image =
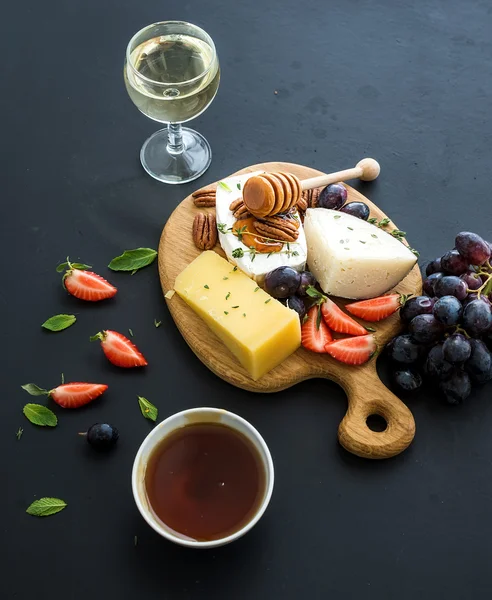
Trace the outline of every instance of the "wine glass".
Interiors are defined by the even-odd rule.
[[[204,173],[211,163],[211,151],[209,143],[201,134],[180,124],[199,116],[210,105],[216,94],[220,79],[219,63],[213,40],[204,30],[192,24],[179,21],[166,21],[152,24],[142,29],[134,35],[128,44],[124,69],[125,84],[130,98],[141,112],[157,122],[166,123],[167,127],[156,132],[145,141],[140,153],[141,162],[145,170],[154,178],[165,183],[178,184],[192,181]]]

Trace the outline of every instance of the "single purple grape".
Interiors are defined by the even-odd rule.
[[[275,298],[286,298],[296,293],[301,281],[301,276],[294,268],[287,266],[281,266],[268,273],[265,277],[264,286],[266,292]]]
[[[462,315],[463,309],[459,300],[453,296],[443,296],[436,301],[433,308],[433,314],[439,322],[446,326],[453,326],[457,325]]]
[[[456,250],[451,250],[444,255],[441,259],[441,263],[442,269],[445,273],[453,275],[460,275],[468,270],[469,266],[468,261]]]
[[[442,271],[441,260],[441,258],[437,258],[427,264],[425,272],[426,276],[432,275],[433,273],[440,272]]]
[[[428,314],[432,313],[435,300],[427,296],[416,296],[408,299],[400,310],[399,312],[401,321],[408,324],[414,317],[420,314]]]
[[[467,285],[468,289],[473,290],[478,289],[483,283],[481,278],[476,272],[472,271],[467,271],[459,276]]]
[[[435,286],[439,280],[443,278],[444,274],[441,272],[435,272],[428,276],[423,282],[423,291],[426,295],[431,297],[435,296]]]
[[[477,265],[482,265],[491,257],[491,250],[487,242],[480,236],[471,232],[460,232],[456,237],[455,242],[455,246],[458,251],[470,264]]]
[[[337,210],[341,208],[346,201],[347,197],[347,190],[343,184],[339,183],[330,184],[321,191],[318,200],[318,206],[323,208]]]
[[[443,348],[443,356],[446,361],[452,364],[461,364],[467,361],[470,357],[472,348],[467,338],[462,333],[456,333],[451,335],[444,341]]]
[[[462,321],[464,329],[472,336],[478,336],[487,333],[492,326],[492,312],[490,304],[480,298],[469,302],[464,308]]]
[[[431,314],[420,314],[413,318],[409,325],[408,330],[411,335],[416,342],[424,344],[428,344],[437,342],[443,334],[444,330],[444,326]]]
[[[396,386],[401,392],[408,393],[413,392],[420,388],[422,384],[422,378],[420,374],[416,371],[411,369],[401,369],[403,370],[398,370],[393,373],[393,381]]]
[[[440,382],[440,389],[444,394],[447,402],[454,405],[459,404],[469,396],[471,392],[471,384],[469,376],[466,372],[460,370],[456,370],[448,377]]]
[[[293,295],[295,296],[290,296],[286,298],[284,302],[287,307],[297,312],[301,320],[301,323],[306,313],[305,305],[303,301],[300,297]]]
[[[439,297],[450,295],[462,300],[467,296],[467,286],[465,282],[457,276],[449,275],[445,275],[435,284],[434,289],[435,295]]]
[[[304,271],[301,273],[300,284],[296,294],[303,297],[307,295],[306,291],[308,287],[316,285],[316,280],[313,274],[309,271]]]
[[[473,382],[479,384],[485,383],[492,378],[492,355],[484,342],[476,339],[470,339],[469,341],[471,348],[471,354],[464,367],[470,376]]]
[[[443,344],[434,345],[429,352],[424,367],[425,374],[430,377],[432,381],[440,380],[449,376],[453,370],[453,366],[444,359],[443,350]]]
[[[368,206],[363,202],[353,201],[355,202],[350,202],[346,204],[341,208],[340,207],[340,211],[366,221],[368,220],[370,214],[370,210]]]
[[[421,359],[425,348],[419,344],[408,334],[404,334],[395,337],[387,344],[386,349],[389,357],[394,361],[401,364],[411,364],[415,363]]]

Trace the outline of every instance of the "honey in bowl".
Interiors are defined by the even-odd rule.
[[[180,428],[172,432],[157,445],[150,456],[147,464],[144,483],[149,504],[156,517],[177,534],[196,541],[208,541],[221,539],[237,532],[253,519],[263,501],[266,489],[266,476],[264,466],[258,450],[248,438],[233,428],[217,423],[195,423]]]

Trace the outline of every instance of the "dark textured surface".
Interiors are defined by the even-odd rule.
[[[3,357],[0,452],[2,459],[2,599],[199,598],[272,599],[323,598],[474,599],[491,597],[492,406],[490,386],[475,393],[465,407],[446,408],[429,393],[409,402],[417,421],[417,436],[411,448],[398,458],[374,464],[347,454],[336,444],[336,429],[345,409],[344,393],[334,384],[316,380],[269,398],[230,388],[198,362],[176,330],[162,298],[155,265],[133,276],[109,273],[105,265],[125,248],[157,245],[163,224],[177,203],[197,185],[213,181],[248,164],[272,160],[294,161],[326,171],[349,167],[365,155],[377,157],[383,170],[376,184],[358,186],[405,230],[424,262],[450,247],[456,231],[470,229],[492,236],[490,200],[492,7],[487,0],[432,0],[412,3],[344,1],[208,2],[145,2],[29,0],[4,7],[1,42],[3,92],[0,101],[3,120],[1,152],[3,273],[1,290]],[[159,406],[161,418],[186,407],[209,405],[225,407],[249,419],[264,435],[274,456],[277,477],[272,504],[260,524],[242,540],[218,551],[198,552],[181,549],[159,538],[140,518],[131,496],[130,473],[134,454],[151,425],[141,417],[135,395],[144,395]],[[137,161],[140,144],[156,127],[129,102],[122,81],[122,60],[127,41],[138,28],[155,20],[179,18],[201,24],[215,39],[222,63],[222,84],[215,102],[193,125],[208,137],[214,152],[212,167],[198,184],[169,188],[148,178]],[[57,411],[61,424],[49,432],[30,425],[20,411],[29,398],[18,386],[29,381],[48,387],[57,385],[62,371],[67,380],[95,380],[111,386],[106,396],[80,411]],[[63,293],[53,267],[68,254],[91,264],[120,288],[115,300],[93,306],[80,303]],[[151,366],[144,372],[122,372],[110,366],[88,336],[105,327],[124,331],[131,327]],[[120,429],[119,445],[110,455],[96,455],[76,433],[103,419]],[[66,511],[44,520],[25,515],[25,509],[35,496],[56,495],[68,502]],[[77,325],[58,335],[41,331],[40,322],[58,312],[77,312]],[[21,441],[14,438],[18,426],[25,427]],[[163,319],[162,327],[154,329],[153,318]]]

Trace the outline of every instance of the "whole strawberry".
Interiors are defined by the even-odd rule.
[[[67,256],[67,262],[60,264],[57,268],[57,272],[61,272],[66,269],[62,281],[66,290],[73,296],[86,301],[98,301],[114,297],[117,292],[117,288],[110,284],[107,280],[95,273],[88,270],[92,267],[79,263],[71,263]]]

